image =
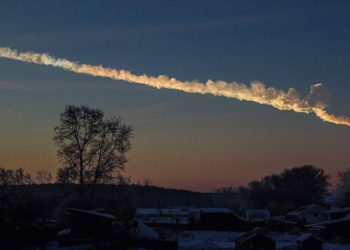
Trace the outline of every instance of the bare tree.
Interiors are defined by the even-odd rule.
[[[3,186],[21,185],[25,185],[32,184],[32,179],[30,174],[24,172],[26,171],[22,168],[18,168],[14,170],[2,168],[0,168],[0,185]]]
[[[346,169],[348,170],[343,171],[339,171],[338,174],[339,182],[337,186],[331,194],[329,198],[328,197],[328,202],[332,203],[333,205],[342,206],[349,206],[350,204],[350,168]]]
[[[63,167],[59,168],[57,178],[59,182],[79,184],[79,195],[84,195],[86,187],[91,188],[91,196],[93,196],[96,184],[107,181],[115,176],[115,172],[123,170],[127,160],[125,154],[131,147],[130,139],[132,135],[132,128],[123,124],[120,119],[115,117],[105,118],[103,112],[98,109],[92,109],[86,106],[78,106],[68,105],[60,116],[60,125],[55,128],[55,133],[54,140],[58,148],[58,156],[63,164]]]
[[[26,173],[24,169],[18,168],[14,170],[10,169],[0,168],[0,220],[3,222],[10,223],[7,225],[15,225],[16,227],[21,226],[17,223],[23,224],[22,225],[26,222],[31,221],[34,217],[33,200],[32,193],[24,187],[25,185],[29,185],[33,183],[30,174]]]
[[[146,186],[151,186],[152,185],[152,181],[150,179],[146,178],[145,178],[143,182],[143,185]]]
[[[50,172],[49,172],[45,170],[39,170],[38,172],[37,170],[36,177],[36,182],[39,184],[46,184],[51,183],[53,178]]]

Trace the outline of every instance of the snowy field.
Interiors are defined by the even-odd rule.
[[[185,231],[179,235],[178,240],[179,249],[183,250],[192,249],[235,249],[235,244],[234,240],[245,233],[243,232],[236,232],[206,231]]]
[[[178,242],[179,250],[194,250],[199,249],[203,250],[218,249],[224,249],[226,250],[231,249],[235,249],[235,239],[244,234],[244,232],[239,232],[213,231],[185,231],[178,235]],[[275,234],[274,236],[276,240],[276,249],[278,250],[282,249],[295,250],[297,249],[297,245],[295,239],[296,237],[290,234]],[[328,242],[323,243],[323,250],[350,250],[350,244],[340,244]]]

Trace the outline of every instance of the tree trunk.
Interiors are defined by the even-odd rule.
[[[83,169],[83,161],[82,152],[80,152],[80,166],[79,181],[79,195],[81,198],[84,194],[84,184]]]

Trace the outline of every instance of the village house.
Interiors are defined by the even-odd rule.
[[[349,214],[344,217],[339,219],[329,220],[328,220],[321,222],[308,225],[309,228],[315,228],[324,230],[324,235],[328,237],[326,238],[338,237],[342,237],[348,239],[350,239],[350,229],[349,231],[350,225],[350,214]]]
[[[267,220],[271,219],[271,216],[269,210],[265,209],[246,209],[245,211],[246,219],[252,222],[256,222],[259,223],[267,221]]]
[[[301,207],[296,210],[290,212],[285,215],[286,219],[288,220],[297,222],[301,224],[308,224],[321,222],[327,220],[327,208],[316,204],[312,204],[305,206]]]
[[[327,212],[327,217],[329,220],[340,219],[344,217],[350,213],[350,207],[347,207],[343,208],[333,208],[328,211]]]
[[[311,250],[309,249],[316,250],[322,250],[323,242],[324,241],[317,236],[313,234],[309,233],[303,233],[303,234],[296,238],[298,249],[299,250]]]
[[[255,229],[246,233],[239,237],[235,240],[236,248],[238,250],[253,250],[257,249],[264,250],[272,250],[276,249],[276,243],[274,238],[272,234],[271,234],[265,230],[258,228]]]
[[[213,208],[201,208],[199,227],[200,229],[213,230],[236,230],[238,231],[251,229],[251,223],[247,219],[243,218],[232,212],[228,209],[220,208],[221,209]]]
[[[110,214],[100,212],[92,210],[87,210],[71,208],[67,210],[70,218],[70,228],[61,231],[56,235],[59,243],[59,247],[73,247],[81,245],[91,246],[94,250],[96,248],[110,249],[130,247],[135,247],[149,249],[178,249],[177,241],[161,240],[159,235],[152,228],[137,220],[133,220],[125,225],[121,225],[117,223],[116,217]]]

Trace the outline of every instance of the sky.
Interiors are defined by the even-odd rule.
[[[228,1],[224,0],[178,1],[170,0],[152,1],[24,1],[5,0],[0,2],[0,47],[8,47],[22,51],[32,51],[83,63],[128,70],[134,73],[155,76],[162,74],[182,80],[196,80],[204,82],[208,79],[248,83],[259,80],[267,86],[285,91],[294,87],[303,98],[308,94],[310,86],[321,82],[326,89],[330,100],[326,110],[333,114],[350,116],[350,87],[348,83],[350,59],[350,1]],[[279,110],[267,105],[216,96],[153,88],[128,82],[79,74],[52,67],[26,63],[0,58],[0,166],[8,168],[22,167],[33,173],[42,168],[55,173],[60,164],[56,156],[57,149],[52,141],[54,126],[58,125],[59,115],[68,104],[83,105],[101,109],[108,115],[120,116],[123,122],[132,126],[135,134],[125,172],[134,182],[150,179],[156,185],[200,191],[210,191],[221,186],[238,186],[294,166],[313,164],[334,176],[340,171],[350,167],[350,127],[324,122],[314,115]]]

